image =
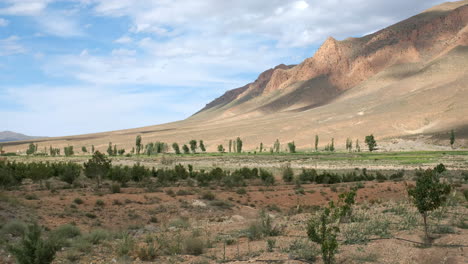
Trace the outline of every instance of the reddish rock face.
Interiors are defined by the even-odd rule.
[[[267,96],[273,92],[288,94],[295,90],[300,89],[304,96],[314,94],[310,99],[310,105],[319,105],[325,102],[342,91],[349,89],[389,67],[398,64],[433,60],[460,45],[468,45],[468,5],[466,1],[440,5],[418,15],[379,31],[361,38],[350,38],[339,42],[330,36],[323,44],[313,57],[304,60],[301,64],[294,66],[279,65],[262,73],[256,81],[240,88],[229,91],[206,106],[198,113],[214,108],[220,108],[232,102],[236,103],[236,109],[241,109],[240,105],[244,104],[250,100]],[[304,87],[303,83],[318,78],[326,77],[326,84],[319,87]],[[323,93],[329,93],[329,95],[317,96],[313,93],[307,92],[307,89],[316,89]],[[284,108],[291,107],[296,102],[290,102],[273,108],[279,111]],[[301,98],[301,105],[307,105],[306,98]],[[262,108],[260,104],[257,108],[244,108],[252,111]],[[231,109],[223,109],[222,113]],[[266,103],[271,105],[271,101]]]

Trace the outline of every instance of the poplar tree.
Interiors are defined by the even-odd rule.
[[[203,140],[200,140],[199,143],[200,148],[202,152],[206,152],[206,150]]]
[[[139,155],[141,150],[141,142],[142,140],[141,135],[137,135],[136,140],[136,149],[137,155]]]
[[[315,135],[315,151],[317,152],[318,151],[319,137],[318,135]]]

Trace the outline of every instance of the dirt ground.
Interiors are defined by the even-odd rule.
[[[122,238],[107,240],[88,249],[84,252],[64,248],[53,263],[268,263],[308,263],[303,258],[304,252],[312,252],[316,263],[322,263],[317,245],[308,242],[306,230],[307,223],[318,207],[337,200],[339,194],[359,184],[357,183],[342,183],[330,185],[318,184],[304,184],[301,191],[293,184],[278,183],[269,187],[251,184],[240,193],[239,188],[229,189],[218,187],[195,187],[181,186],[152,189],[136,184],[121,189],[121,193],[110,193],[108,181],[100,190],[95,190],[93,182],[83,182],[83,188],[65,189],[60,181],[51,181],[52,191],[26,181],[18,190],[3,192],[1,202],[0,218],[26,221],[35,219],[42,225],[52,230],[64,224],[75,224],[84,233],[99,229],[115,232],[128,232],[143,249],[150,237],[167,237],[187,236],[196,232],[209,245],[199,257],[188,254],[160,255],[150,261],[143,261],[139,252],[130,252],[125,258],[116,253]],[[347,238],[368,232],[360,229],[367,228],[355,223],[344,224],[336,263],[467,263],[468,231],[465,226],[468,219],[467,202],[458,195],[453,196],[453,204],[447,206],[439,225],[452,225],[449,231],[434,235],[434,246],[427,248],[421,245],[423,235],[420,216],[409,202],[406,192],[406,185],[412,182],[411,181],[362,182],[357,192],[355,211],[356,216],[372,228],[372,233],[365,242],[343,243]],[[274,225],[282,230],[279,235],[250,241],[244,234],[252,223],[258,222],[261,209],[266,210]],[[0,263],[13,263],[13,259],[5,251],[1,251]],[[207,191],[215,195],[213,201],[202,198]],[[275,240],[274,245],[269,253],[267,240]],[[466,223],[459,228],[453,223],[461,221]],[[468,188],[466,184],[461,184],[457,190]],[[298,250],[292,245],[301,245]],[[212,202],[223,201],[219,205]],[[407,222],[413,222],[405,228]]]

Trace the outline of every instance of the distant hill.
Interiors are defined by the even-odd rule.
[[[43,138],[45,137],[35,136],[28,136],[23,134],[10,131],[2,131],[4,132],[0,132],[0,142],[16,141],[32,139]]]

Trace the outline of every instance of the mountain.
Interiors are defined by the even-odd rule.
[[[213,118],[223,118],[242,115],[248,117],[274,113],[281,111],[302,111],[326,104],[343,94],[343,92],[353,88],[379,73],[396,65],[403,67],[410,64],[421,63],[427,63],[446,55],[455,48],[468,45],[468,30],[466,26],[468,19],[468,1],[460,1],[445,4],[432,8],[418,15],[379,31],[361,38],[351,38],[341,41],[329,37],[312,58],[307,59],[297,66],[291,67],[280,65],[261,74],[255,82],[242,87],[229,91],[209,104],[194,116]]]
[[[42,137],[28,136],[23,134],[10,131],[4,131],[0,132],[0,142],[17,141],[22,140],[35,139],[40,138],[44,138]]]
[[[142,135],[144,143],[156,141],[186,143],[192,139],[203,139],[209,151],[215,151],[218,144],[226,145],[231,138],[242,137],[245,150],[255,150],[262,141],[265,146],[270,146],[278,138],[284,147],[286,142],[294,141],[299,149],[311,148],[316,134],[320,137],[321,148],[334,139],[336,148],[344,148],[346,138],[359,139],[362,147],[365,135],[374,134],[381,149],[409,148],[420,149],[431,149],[433,143],[448,146],[448,132],[454,128],[457,136],[456,146],[468,146],[468,0],[442,4],[381,30],[363,37],[340,40],[329,37],[314,55],[297,65],[279,65],[260,74],[257,80],[242,87],[228,91],[186,120],[155,126],[93,134],[35,140],[40,146],[93,145],[104,152],[109,142],[130,150],[134,144],[136,135]],[[4,144],[14,152],[26,149],[26,142]]]

